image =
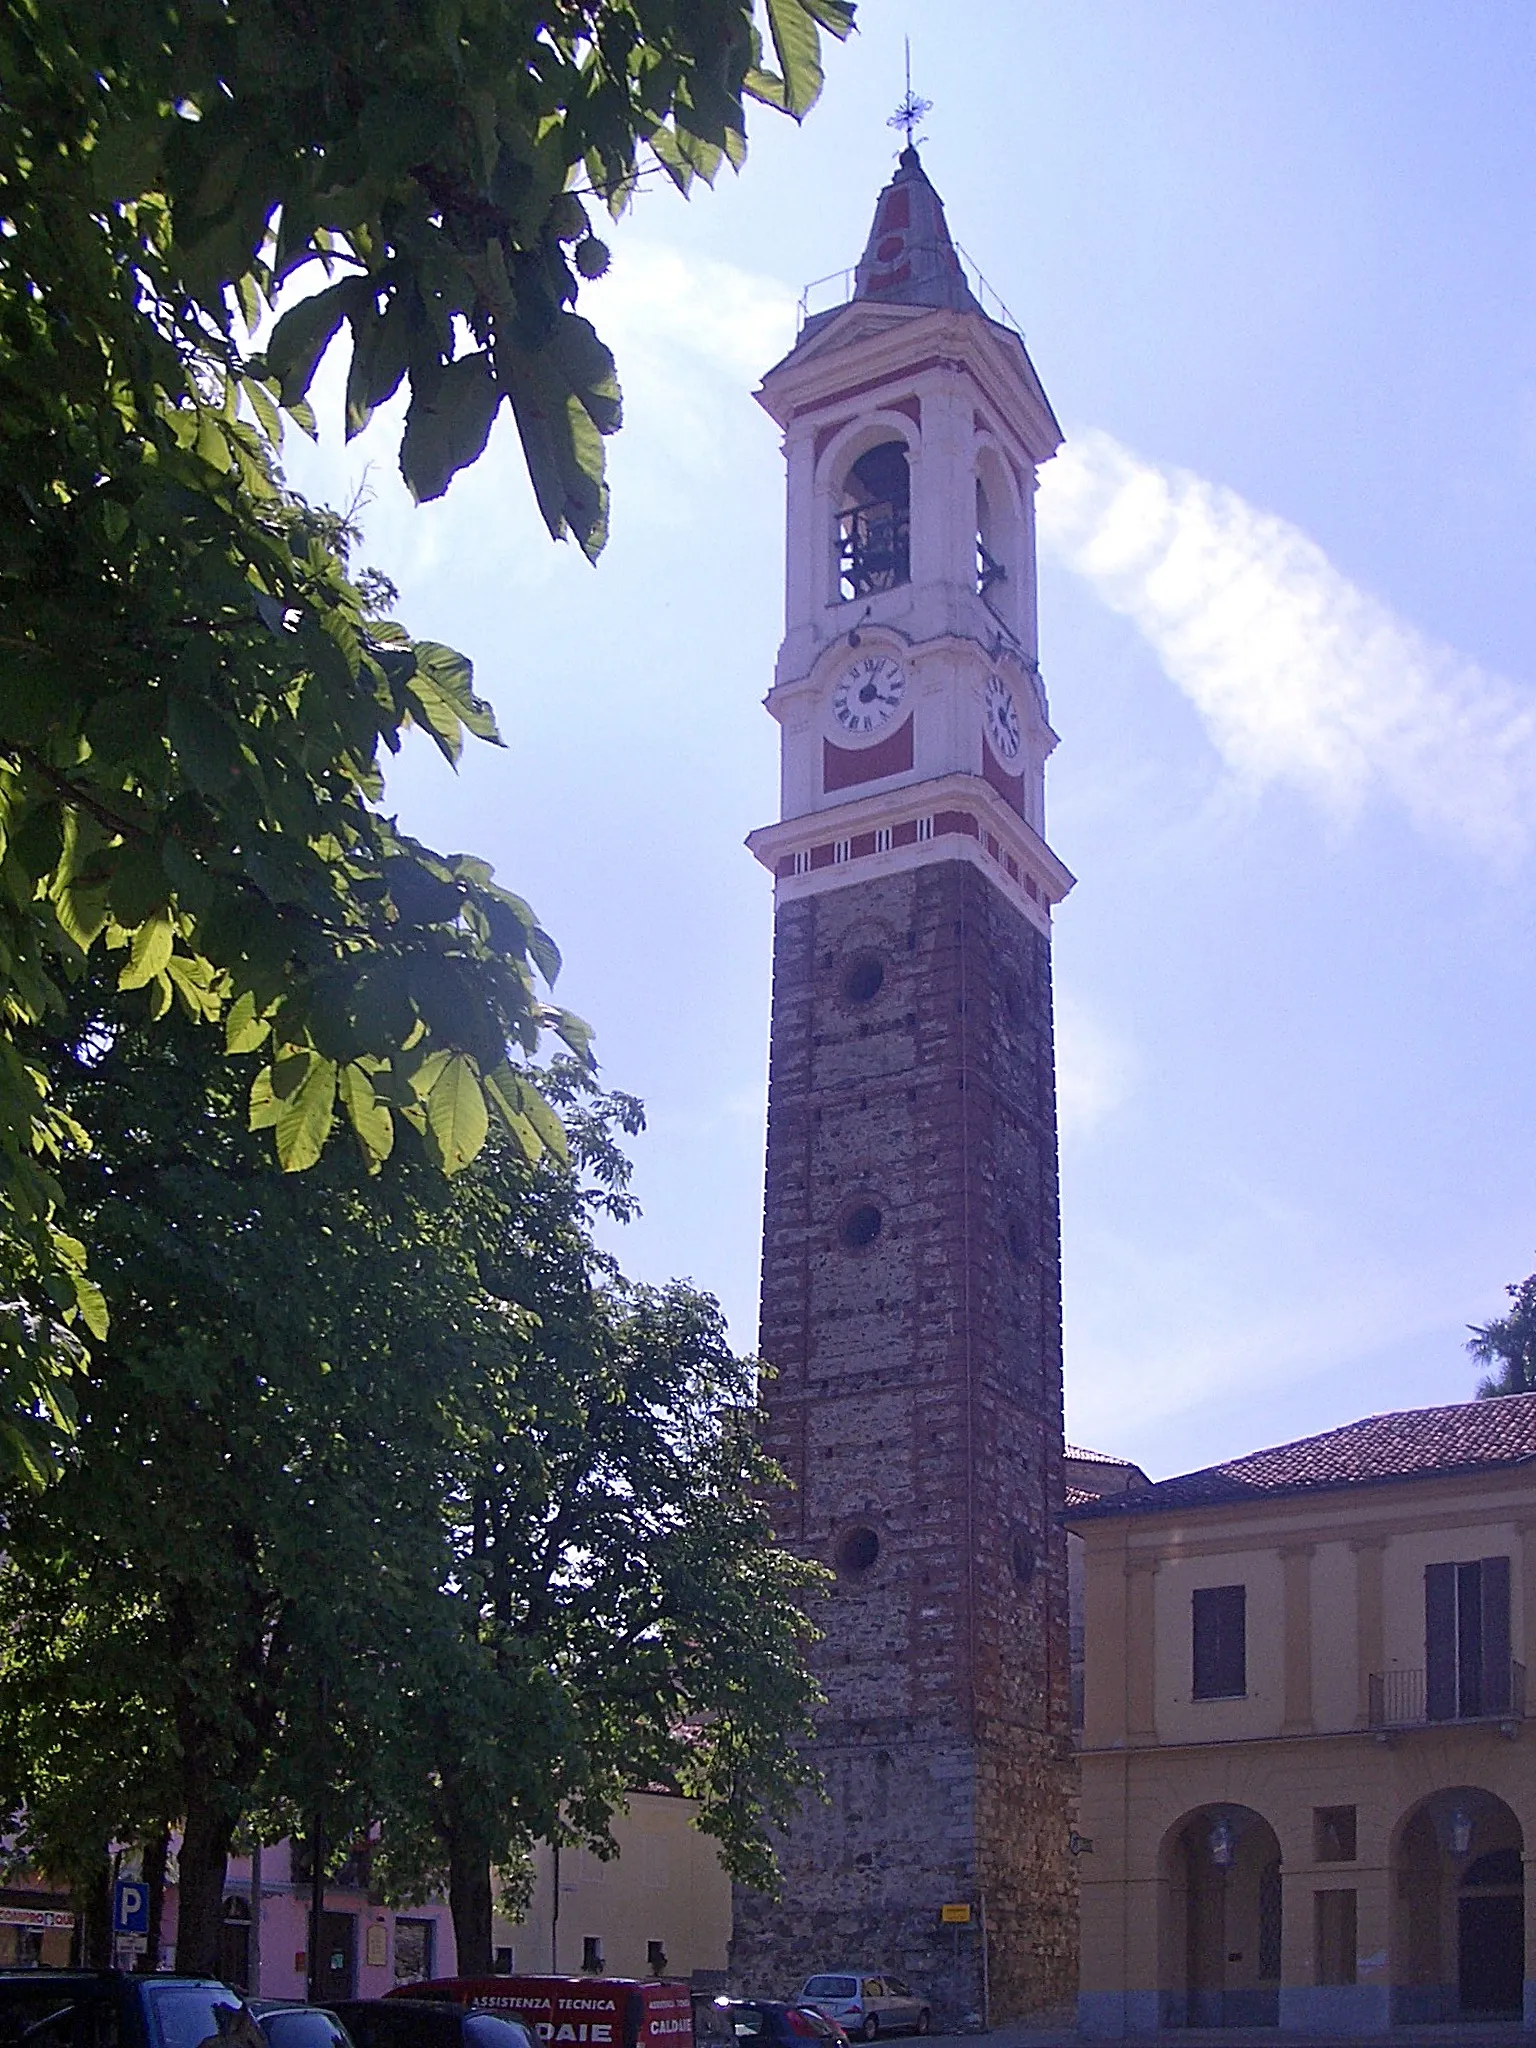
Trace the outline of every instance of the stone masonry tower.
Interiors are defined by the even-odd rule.
[[[792,1995],[808,1973],[850,1966],[903,1977],[932,2001],[934,2026],[1020,2014],[1073,1994],[1076,1974],[1063,1500],[1058,1197],[1050,961],[1051,914],[1073,880],[1044,840],[1044,762],[1054,744],[1037,664],[1033,502],[1037,471],[1062,438],[1018,332],[986,315],[964,278],[936,195],[910,145],[878,207],[851,301],[809,320],[758,396],[784,431],[788,473],[787,627],[768,707],[782,728],[782,817],[748,842],[776,879],[776,928],[762,1297],[768,1444],[794,1484],[775,1511],[780,1540],[834,1569],[814,1658],[825,1696],[815,1749],[831,1804],[808,1801],[780,1847],[784,1899],[738,1892],[732,1965],[738,1980],[764,1995]]]

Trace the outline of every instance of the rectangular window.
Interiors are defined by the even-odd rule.
[[[834,841],[833,848],[833,854],[834,864],[843,864],[849,861],[851,854],[851,842],[848,838]]]
[[[434,1952],[434,1924],[430,1921],[397,1918],[395,1923],[394,1960],[394,1978],[396,1983],[409,1983],[427,1980],[433,1975]]]
[[[1195,1589],[1193,1596],[1193,1697],[1198,1700],[1242,1697],[1246,1694],[1245,1585]]]
[[[1467,1563],[1432,1564],[1425,1570],[1425,1715],[1432,1722],[1508,1714],[1511,1703],[1510,1608],[1510,1560],[1506,1555]]]
[[[1357,1857],[1357,1810],[1354,1805],[1314,1809],[1314,1839],[1315,1857],[1318,1862],[1354,1862]]]
[[[875,849],[877,853],[889,851],[892,845],[892,827],[876,827],[875,838]]]
[[[1354,1889],[1317,1891],[1314,1895],[1316,1981],[1322,1985],[1354,1985],[1357,1977],[1357,1894]]]
[[[793,872],[797,875],[804,874],[810,870],[810,853],[808,849],[803,849],[795,852],[793,856]]]
[[[927,841],[933,838],[933,820],[932,816],[920,818],[916,821],[918,841]]]

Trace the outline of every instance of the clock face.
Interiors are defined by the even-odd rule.
[[[842,673],[832,693],[832,711],[837,724],[849,734],[860,738],[881,729],[895,714],[903,702],[907,676],[899,661],[886,654],[870,654],[852,662]]]
[[[1000,676],[994,674],[989,678],[985,693],[985,714],[987,731],[994,750],[1001,760],[1010,764],[1015,761],[1020,751],[1022,740],[1021,722],[1013,694]]]

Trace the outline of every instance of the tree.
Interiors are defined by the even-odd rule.
[[[573,308],[580,282],[606,263],[585,203],[625,204],[648,157],[681,188],[744,156],[748,98],[802,114],[820,87],[818,26],[848,32],[847,0],[763,0],[779,72],[764,69],[751,0],[422,1],[164,0],[14,0],[0,37],[0,808],[0,1251],[8,1281],[0,1316],[0,1449],[41,1479],[53,1434],[70,1427],[69,1379],[106,1312],[61,1198],[60,1162],[89,1145],[34,1037],[99,947],[120,955],[118,1016],[223,1024],[232,1054],[260,1054],[250,1111],[289,1170],[313,1164],[340,1114],[372,1164],[384,1160],[403,1121],[448,1172],[474,1156],[494,1111],[531,1155],[561,1136],[522,1062],[551,1026],[581,1049],[586,1031],[544,998],[559,957],[530,910],[473,858],[433,854],[381,813],[383,758],[418,724],[454,759],[465,735],[496,738],[465,660],[388,619],[388,589],[348,572],[350,533],[282,488],[276,462],[285,420],[313,426],[305,396],[322,353],[344,322],[351,334],[347,430],[403,384],[409,393],[401,463],[417,496],[433,496],[482,449],[499,405],[512,406],[546,523],[596,556],[607,524],[601,441],[620,421],[609,352]],[[316,265],[330,282],[284,311],[260,352],[255,331],[284,288]]]
[[[1508,1286],[1506,1292],[1514,1305],[1508,1313],[1484,1326],[1473,1326],[1467,1350],[1479,1364],[1498,1369],[1480,1381],[1477,1391],[1478,1399],[1517,1393],[1536,1392],[1536,1273],[1519,1283]]]
[[[86,1428],[49,1489],[11,1488],[0,1587],[0,1800],[25,1851],[87,1892],[109,1845],[181,1825],[178,1968],[216,1970],[225,1865],[236,1827],[257,1811],[293,1827],[321,1800],[333,1841],[382,1822],[381,1874],[408,1888],[445,1866],[467,1957],[489,1946],[489,1861],[564,1828],[603,1842],[608,1811],[630,1785],[665,1775],[696,1796],[735,1868],[765,1870],[764,1820],[806,1774],[793,1748],[810,1696],[798,1595],[808,1570],[774,1549],[755,1494],[775,1477],[752,1441],[751,1367],[730,1355],[717,1307],[690,1288],[629,1288],[590,1242],[593,1204],[625,1214],[627,1166],[614,1134],[640,1117],[629,1098],[598,1096],[576,1062],[543,1078],[569,1129],[573,1162],[534,1165],[499,1132],[454,1181],[417,1159],[376,1180],[335,1149],[304,1177],[280,1173],[250,1129],[239,1082],[206,1033],[184,1018],[113,1035],[96,1014],[76,1033],[74,1063],[53,1054],[65,1106],[97,1130],[92,1154],[66,1164],[70,1196],[90,1226],[114,1320],[82,1377]]]
[[[448,1513],[456,1557],[444,1593],[470,1684],[421,1692],[412,1703],[418,1733],[400,1752],[419,1772],[386,1806],[421,1818],[406,1836],[447,1867],[460,1971],[491,1969],[492,1872],[538,1839],[576,1841],[612,1854],[609,1817],[633,1788],[662,1782],[693,1798],[731,1873],[771,1889],[775,1873],[764,1822],[787,1820],[798,1790],[816,1780],[801,1748],[815,1691],[804,1661],[804,1595],[821,1574],[775,1546],[761,1499],[781,1476],[758,1447],[753,1364],[732,1354],[717,1303],[680,1282],[661,1290],[629,1286],[595,1259],[571,1181],[545,1174],[519,1224],[488,1244],[487,1285],[532,1309],[506,1372],[483,1375],[457,1496]]]
[[[85,1110],[98,1131],[92,1154],[67,1165],[71,1194],[92,1232],[114,1323],[81,1377],[85,1430],[54,1485],[6,1501],[6,1565],[0,1573],[0,1787],[27,1849],[73,1882],[101,1866],[110,1840],[148,1840],[168,1822],[181,1826],[179,1953],[186,1967],[216,1971],[225,1864],[233,1833],[281,1751],[301,1777],[313,1748],[317,1682],[344,1665],[399,1653],[401,1629],[433,1599],[449,1554],[437,1508],[455,1423],[445,1397],[492,1348],[506,1315],[484,1303],[450,1235],[446,1182],[424,1162],[372,1185],[343,1153],[302,1178],[277,1171],[248,1127],[243,1090],[214,1043],[185,1019],[155,1031],[83,1034],[75,1071],[54,1060],[70,1110]]]

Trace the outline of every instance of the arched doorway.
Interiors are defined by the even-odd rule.
[[[1524,1971],[1524,1893],[1523,1834],[1516,1816],[1502,1800],[1479,1788],[1462,1786],[1436,1792],[1413,1809],[1399,1828],[1394,1859],[1396,1928],[1394,1948],[1399,1960],[1392,2015],[1399,2023],[1520,2016]]]
[[[1167,2023],[1206,2028],[1278,2025],[1281,1960],[1281,1861],[1279,1841],[1269,1823],[1250,1807],[1221,1802],[1198,1809],[1176,1825],[1164,1842],[1166,1922],[1163,1932],[1163,1981],[1173,1994],[1165,2000]]]

